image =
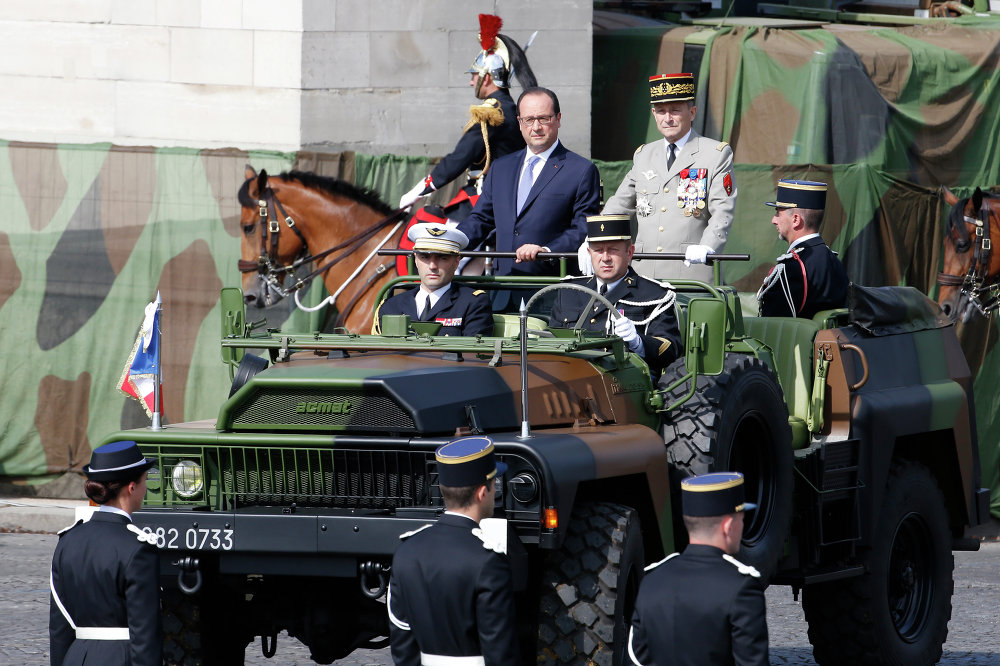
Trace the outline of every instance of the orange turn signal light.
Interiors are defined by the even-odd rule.
[[[558,529],[558,513],[556,508],[545,508],[544,511],[543,524],[546,529]]]

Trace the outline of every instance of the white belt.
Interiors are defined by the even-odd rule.
[[[421,653],[420,657],[422,666],[485,666],[485,660],[483,656],[450,656]]]
[[[126,627],[76,627],[76,638],[82,640],[130,640],[129,629]]]

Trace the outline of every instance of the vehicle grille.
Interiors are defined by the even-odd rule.
[[[249,448],[222,450],[220,461],[224,495],[234,506],[267,504],[334,507],[341,508],[384,509],[419,506],[441,506],[441,500],[437,485],[436,463],[432,452],[415,452],[355,450]]]
[[[334,391],[318,389],[302,389],[291,392],[284,388],[273,390],[264,389],[257,392],[244,403],[235,407],[228,417],[226,427],[233,430],[276,430],[299,429],[368,432],[415,432],[415,424],[411,415],[389,396],[359,389],[345,388]],[[348,409],[342,410],[341,405],[349,405]],[[307,412],[301,407],[311,406]]]

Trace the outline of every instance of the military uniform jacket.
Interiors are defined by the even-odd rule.
[[[714,546],[692,544],[680,555],[674,555],[647,572],[640,586],[630,630],[628,652],[633,662],[642,666],[674,666],[767,665],[769,658],[764,587],[755,569],[741,564]]]
[[[486,158],[486,147],[482,135],[481,125],[477,122],[465,131],[453,151],[443,158],[430,173],[435,187],[439,189],[458,177],[467,169],[474,171],[484,169]],[[525,148],[525,142],[518,126],[516,105],[507,89],[500,89],[483,100],[482,105],[491,105],[502,112],[503,120],[501,124],[496,126],[487,124],[487,138],[489,142],[491,161],[502,156]]]
[[[514,666],[520,663],[511,572],[506,555],[496,552],[479,537],[477,524],[468,517],[446,513],[434,524],[413,534],[401,542],[394,556],[387,602],[390,623],[391,654],[396,666],[418,666],[421,662],[421,654],[452,656],[483,656],[486,666]]]
[[[460,336],[493,335],[493,319],[490,300],[483,290],[474,290],[453,282],[448,290],[442,295],[431,309],[426,321],[435,321],[443,324],[437,335],[447,335]],[[416,302],[417,289],[412,289],[406,292],[394,296],[384,302],[378,312],[379,322],[384,314],[402,314],[409,315],[412,321],[419,321]]]
[[[835,308],[846,307],[848,283],[845,269],[837,256],[818,235],[798,244],[787,253],[778,257],[778,262],[765,279],[764,284],[758,294],[761,316],[776,316],[810,318],[820,311]]]
[[[52,666],[73,666],[85,664],[98,664],[140,666],[160,666],[162,643],[159,589],[159,566],[157,548],[139,539],[136,533],[128,529],[130,521],[122,515],[97,511],[88,522],[80,523],[61,534],[52,559],[51,583],[63,605],[77,627],[115,627],[128,629],[129,640],[102,640],[76,639],[76,633],[59,609],[54,597],[50,595],[49,633]]]
[[[733,152],[727,143],[713,140],[692,131],[691,137],[676,156],[671,169],[667,170],[666,143],[663,139],[639,147],[634,155],[633,166],[603,210],[603,214],[631,214],[635,219],[636,253],[684,253],[688,245],[707,245],[717,252],[723,251],[732,223],[737,190],[732,174]],[[709,265],[694,265],[687,267],[680,261],[637,261],[633,264],[640,273],[659,279],[684,278],[711,281],[713,276]],[[685,216],[684,209],[678,207],[678,187],[681,182],[681,172],[686,169],[706,169],[705,208],[694,208],[691,216]]]
[[[644,359],[650,367],[658,369],[666,366],[681,354],[682,344],[674,308],[674,292],[656,281],[639,275],[630,267],[624,278],[605,296],[634,322],[644,346]],[[591,298],[588,294],[575,290],[559,290],[549,318],[550,327],[572,328]],[[603,303],[596,301],[584,323],[584,328],[590,331],[613,332],[613,324],[609,324],[610,314]],[[598,283],[595,276],[567,278],[571,282],[598,291]]]

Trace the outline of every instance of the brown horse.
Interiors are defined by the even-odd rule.
[[[976,314],[988,316],[1000,306],[1000,252],[992,251],[992,240],[1000,241],[1000,196],[986,193],[977,188],[971,197],[959,200],[948,188],[943,188],[945,202],[952,206],[946,226],[943,270],[937,278],[941,286],[938,302],[951,319],[967,322]]]
[[[402,233],[405,211],[391,209],[373,192],[342,181],[306,172],[293,171],[269,177],[263,169],[259,175],[248,165],[245,172],[246,180],[238,191],[243,231],[240,266],[245,303],[259,307],[269,306],[309,285],[312,278],[321,275],[339,314],[335,325],[356,333],[370,330],[374,300],[381,286],[390,276],[394,261],[376,255],[380,247],[397,247]],[[296,273],[302,266],[313,266],[314,270],[305,278],[297,278]]]

